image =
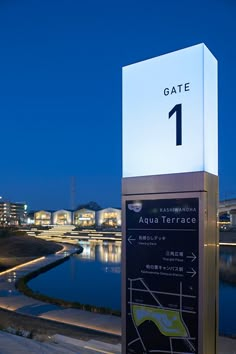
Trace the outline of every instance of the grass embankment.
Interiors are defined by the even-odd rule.
[[[47,241],[39,239],[25,235],[23,232],[11,230],[3,229],[0,232],[0,271],[4,270],[23,263],[28,260],[26,258],[32,259],[47,255],[52,254],[62,249],[62,246],[54,242]]]

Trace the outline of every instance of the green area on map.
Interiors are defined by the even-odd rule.
[[[188,337],[188,334],[180,312],[178,311],[159,308],[139,305],[132,305],[132,313],[134,321],[137,326],[141,325],[144,321],[152,321],[158,328],[163,335],[170,337]]]

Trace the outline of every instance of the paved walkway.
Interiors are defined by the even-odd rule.
[[[0,354],[26,354],[26,347],[27,349],[27,354],[37,354],[41,353],[46,354],[99,354],[121,354],[121,344],[110,344],[93,340],[84,341],[67,337],[60,335],[56,335],[43,341],[27,339],[23,337],[21,337],[3,332],[0,331]],[[220,338],[219,354],[236,354],[236,341],[231,339],[225,338]]]
[[[37,300],[28,297],[16,290],[15,285],[16,280],[29,273],[35,270],[76,252],[76,248],[70,245],[66,245],[64,249],[56,254],[40,258],[36,260],[4,272],[0,273],[0,307],[20,313],[52,320],[94,330],[119,336],[121,336],[121,319],[118,317],[93,313],[76,309],[65,309],[56,305],[47,304]],[[67,344],[45,343],[47,344],[43,351],[38,349],[44,344],[35,342],[36,347],[29,352],[27,348],[27,353],[37,353],[42,352],[46,354],[52,353],[82,353],[106,353],[111,354],[120,352],[120,345],[114,349],[112,344],[101,343],[97,342],[95,346],[90,343],[77,340],[77,343]],[[5,338],[1,340],[0,354],[17,353],[21,353],[20,348],[20,342],[30,341],[24,338],[17,337],[16,342],[11,339],[8,335],[4,334]],[[219,354],[236,354],[236,340],[229,339],[220,337],[219,344]],[[108,345],[110,349],[98,349],[100,344],[100,348]],[[72,352],[71,345],[77,347],[76,351]],[[22,344],[22,353],[25,353],[24,350],[26,344]],[[10,341],[14,348],[10,349]],[[33,347],[35,341],[31,341]],[[45,348],[49,345],[49,351]],[[57,346],[53,349],[51,346]],[[66,348],[62,349],[66,344]],[[66,341],[71,341],[71,338]],[[78,352],[78,347],[80,348]]]
[[[55,336],[43,341],[29,339],[0,331],[0,354],[40,354],[38,353],[47,354],[97,354],[120,354],[121,350],[121,346],[119,344],[115,345],[100,342],[95,340],[83,341],[70,338],[59,335],[55,335]]]

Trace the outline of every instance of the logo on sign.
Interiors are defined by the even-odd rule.
[[[137,213],[139,213],[141,211],[142,207],[142,203],[138,202],[136,202],[134,203],[128,204],[128,209]]]

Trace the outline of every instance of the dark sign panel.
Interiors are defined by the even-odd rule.
[[[126,202],[126,313],[126,353],[134,353],[138,354],[149,353],[182,353],[187,354],[198,353],[198,253],[199,231],[199,209],[197,197],[187,199],[141,200],[134,200]]]

